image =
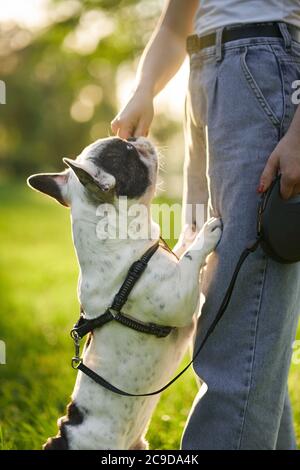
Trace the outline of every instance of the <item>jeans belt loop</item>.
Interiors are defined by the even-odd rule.
[[[291,49],[292,43],[292,38],[290,32],[289,32],[287,24],[283,22],[279,22],[278,25],[281,33],[284,40],[285,49],[288,51]]]
[[[218,62],[222,61],[222,39],[224,27],[217,29],[216,34],[216,61]]]

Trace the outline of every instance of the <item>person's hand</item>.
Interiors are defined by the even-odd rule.
[[[153,101],[153,95],[148,91],[140,89],[137,89],[133,94],[126,105],[124,107],[111,122],[111,128],[113,133],[124,139],[131,137],[147,136],[154,116]]]
[[[290,129],[277,145],[269,158],[267,163],[261,176],[259,185],[258,192],[262,193],[266,191],[269,187],[277,173],[281,172],[281,195],[284,199],[288,199],[293,196],[300,193],[300,133],[295,131],[294,129]]]

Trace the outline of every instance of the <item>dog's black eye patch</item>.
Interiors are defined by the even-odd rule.
[[[98,155],[92,158],[94,164],[115,177],[116,181],[116,190],[117,196],[126,196],[129,198],[138,198],[144,193],[150,184],[149,171],[147,167],[140,159],[138,152],[134,146],[128,142],[118,139],[114,139],[106,144],[104,148],[103,145]]]

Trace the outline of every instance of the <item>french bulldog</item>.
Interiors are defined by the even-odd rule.
[[[78,291],[79,300],[86,318],[95,318],[109,307],[124,279],[131,264],[159,239],[159,226],[152,220],[150,206],[155,193],[158,168],[158,157],[156,149],[146,137],[124,140],[118,137],[110,137],[98,140],[85,148],[75,160],[64,158],[69,169],[57,174],[36,174],[28,178],[28,184],[34,189],[54,198],[61,204],[70,208],[73,239],[80,268]],[[160,338],[133,330],[113,321],[94,331],[86,343],[83,356],[83,363],[118,388],[134,394],[144,394],[160,388],[166,384],[179,366],[193,336],[199,296],[199,274],[208,255],[214,250],[221,236],[221,223],[219,219],[210,219],[197,235],[187,251],[178,258],[161,245],[150,260],[146,269],[135,285],[122,311],[136,320],[174,327],[168,336]],[[120,449],[147,449],[145,436],[150,420],[160,395],[145,397],[127,397],[116,394],[102,387],[79,371],[71,401],[67,408],[67,414],[58,420],[59,431],[56,437],[49,438],[43,449]],[[125,231],[121,219],[120,201],[127,202],[127,227]],[[144,208],[136,223],[133,206]],[[110,207],[117,217],[106,217]],[[139,232],[148,236],[138,236]]]

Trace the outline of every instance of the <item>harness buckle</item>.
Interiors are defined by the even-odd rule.
[[[78,357],[73,357],[71,362],[72,368],[76,370],[82,362],[82,359]]]
[[[81,338],[76,330],[77,329],[72,329],[70,333],[71,337],[72,338],[74,342],[74,346],[75,352],[71,362],[72,366],[73,369],[77,369],[82,361],[82,360],[80,357],[80,342]]]

